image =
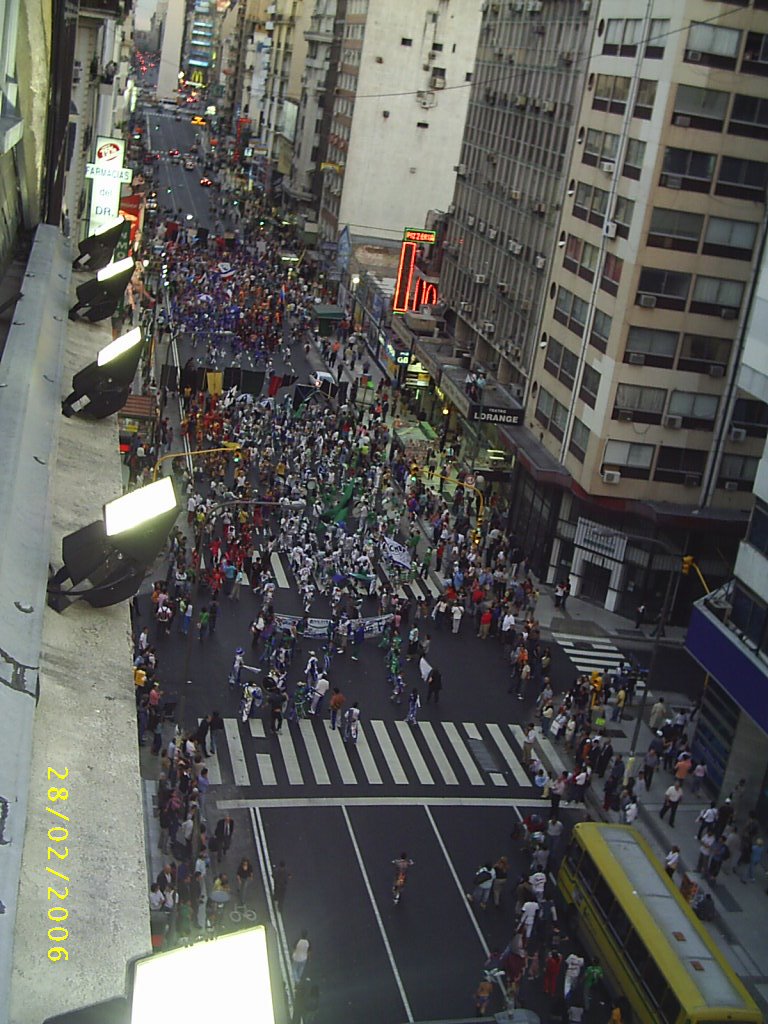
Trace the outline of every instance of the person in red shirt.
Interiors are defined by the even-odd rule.
[[[484,640],[488,638],[493,616],[491,611],[488,607],[481,615],[478,636]]]

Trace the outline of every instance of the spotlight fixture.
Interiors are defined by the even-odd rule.
[[[126,222],[125,217],[120,217],[106,225],[98,231],[82,240],[78,244],[79,253],[72,265],[74,270],[84,270],[97,271],[107,266],[113,258],[114,251]]]
[[[83,319],[93,322],[100,321],[113,314],[132,276],[135,264],[132,257],[127,257],[119,261],[110,264],[98,271],[96,277],[79,285],[76,291],[77,301],[68,313],[70,320]],[[83,309],[88,311],[81,313]]]
[[[100,350],[95,361],[89,364],[73,376],[71,393],[62,403],[62,413],[69,418],[77,412],[94,419],[103,419],[122,408],[130,392],[130,386],[136,373],[143,343],[141,329],[137,327],[116,339]]]
[[[90,524],[64,537],[62,544],[62,567],[49,577],[47,589],[49,606],[60,613],[79,597],[94,607],[107,607],[134,596],[163,545],[178,514],[179,507],[171,478],[166,477],[131,492],[105,505],[102,520]],[[91,586],[79,590],[75,588],[87,581]],[[66,582],[72,583],[70,589],[63,589]]]

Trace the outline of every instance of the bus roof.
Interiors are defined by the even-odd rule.
[[[664,945],[685,970],[689,980],[701,995],[701,1007],[725,1007],[751,1010],[757,1007],[736,976],[723,961],[714,942],[664,872],[644,838],[631,827],[593,823],[582,823],[575,827],[582,838],[599,835],[615,862],[611,886],[631,918],[657,962],[662,968],[666,959]],[[649,934],[652,928],[657,934]]]

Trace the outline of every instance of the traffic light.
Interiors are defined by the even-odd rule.
[[[682,561],[681,570],[682,574],[688,575],[695,562],[694,556],[687,555],[682,557]]]

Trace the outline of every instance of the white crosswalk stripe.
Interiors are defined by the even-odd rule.
[[[286,571],[283,567],[280,555],[276,552],[273,552],[270,557],[270,563],[276,584],[279,588],[286,589],[291,588]]]
[[[331,730],[329,719],[303,719],[293,723],[285,722],[277,738],[268,732],[262,719],[250,719],[245,730],[236,718],[224,719],[224,734],[220,739],[220,754],[226,746],[227,755],[207,759],[212,785],[233,784],[238,787],[313,786],[393,786],[502,787],[514,784],[532,790],[533,784],[515,752],[506,731],[496,724],[487,724],[419,721],[415,726],[401,720],[373,720],[360,726],[357,744],[344,744],[341,729]],[[509,726],[513,737],[518,740],[519,726]]]
[[[580,673],[590,673],[596,669],[601,672],[616,670],[626,659],[620,650],[609,640],[557,633],[553,633],[553,638]]]

